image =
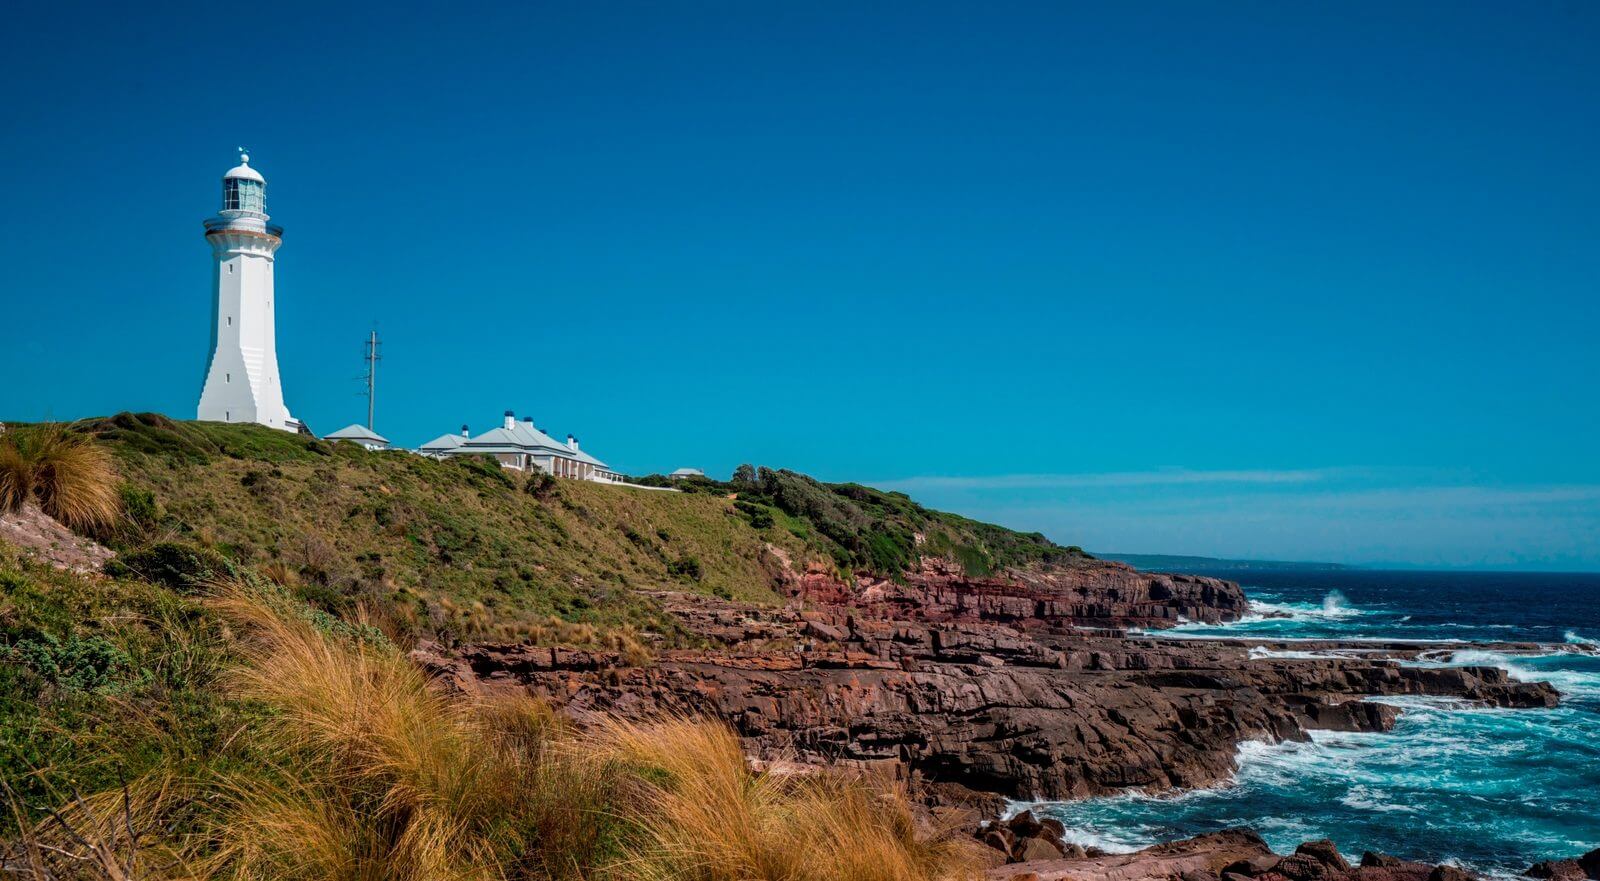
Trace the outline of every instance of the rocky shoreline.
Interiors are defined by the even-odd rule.
[[[1251,829],[1231,829],[1158,845],[1129,854],[1108,854],[1063,843],[1061,823],[1024,812],[1006,821],[984,823],[976,834],[989,848],[992,865],[985,874],[992,881],[1137,881],[1141,879],[1177,879],[1181,881],[1470,881],[1475,875],[1451,863],[1431,864],[1368,851],[1352,864],[1329,839],[1306,841],[1288,855],[1275,854],[1261,837]],[[1575,858],[1546,861],[1530,866],[1524,877],[1562,881],[1593,881],[1600,878],[1600,849]]]
[[[436,674],[457,680],[519,686],[546,697],[577,719],[599,713],[638,717],[665,712],[716,715],[735,727],[755,761],[852,766],[905,779],[931,806],[963,806],[993,817],[1006,800],[1073,799],[1133,789],[1153,792],[1216,785],[1232,776],[1239,742],[1307,740],[1311,730],[1384,731],[1392,727],[1400,710],[1364,698],[1389,695],[1439,695],[1501,707],[1554,707],[1560,696],[1548,683],[1515,681],[1495,667],[1429,667],[1405,663],[1449,650],[1449,644],[1296,642],[1294,657],[1276,656],[1285,644],[1254,640],[1171,640],[1129,633],[1188,621],[1237,621],[1249,608],[1239,585],[1219,579],[1151,574],[1096,560],[970,579],[946,561],[925,560],[919,570],[895,581],[859,577],[847,584],[822,570],[779,573],[790,603],[769,608],[687,594],[657,593],[656,599],[709,648],[663,652],[647,667],[625,667],[610,653],[508,644],[418,647],[412,656]],[[1095,878],[1082,866],[1039,877]],[[1506,643],[1505,652],[1536,652],[1538,646]],[[1147,877],[1118,870],[1106,879]]]

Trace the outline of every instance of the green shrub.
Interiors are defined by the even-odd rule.
[[[702,567],[700,562],[696,557],[686,556],[667,564],[667,572],[674,577],[686,577],[697,582],[702,576]]]
[[[97,635],[84,636],[72,635],[63,639],[49,633],[40,633],[21,638],[0,652],[0,659],[26,667],[44,680],[59,687],[82,691],[111,690],[112,686],[122,686],[129,677],[134,665],[127,652]]]
[[[736,510],[743,514],[752,527],[760,531],[774,526],[774,519],[772,509],[766,506],[740,500],[735,503]]]
[[[212,550],[181,542],[161,542],[120,556],[106,565],[105,572],[113,577],[136,578],[168,587],[181,592],[191,592],[208,582],[214,581],[229,573],[230,566],[221,555]]]

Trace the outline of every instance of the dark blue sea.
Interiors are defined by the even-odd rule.
[[[1517,876],[1535,860],[1576,855],[1600,846],[1600,657],[1582,652],[1600,645],[1600,574],[1337,571],[1203,572],[1241,582],[1255,611],[1242,622],[1223,626],[1186,624],[1162,638],[1195,639],[1222,637],[1454,640],[1460,645],[1443,664],[1498,665],[1517,679],[1550,681],[1564,695],[1561,707],[1549,710],[1486,709],[1447,699],[1380,698],[1404,709],[1395,730],[1383,734],[1316,732],[1312,743],[1246,743],[1240,747],[1237,779],[1227,786],[1164,797],[1129,794],[1045,806],[1046,812],[1063,820],[1077,842],[1122,851],[1231,826],[1253,826],[1281,853],[1307,839],[1329,837],[1348,855],[1374,850],[1414,859],[1452,862],[1494,875]],[[1496,641],[1539,641],[1556,645],[1538,656],[1511,656],[1482,646]],[[1271,653],[1286,657],[1314,656],[1317,652],[1292,647]]]

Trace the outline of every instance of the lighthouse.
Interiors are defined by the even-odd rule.
[[[240,164],[223,175],[221,211],[205,221],[205,237],[213,253],[213,282],[211,350],[196,418],[209,421],[256,423],[287,431],[300,431],[300,423],[291,416],[284,401],[275,348],[274,291],[274,258],[281,241],[282,227],[271,223],[265,207],[265,178],[249,164],[249,156],[241,149]]]

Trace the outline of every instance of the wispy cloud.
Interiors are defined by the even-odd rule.
[[[1130,472],[1025,474],[973,476],[917,476],[891,480],[873,481],[871,485],[884,489],[911,492],[938,490],[1025,490],[1170,486],[1206,484],[1308,484],[1350,475],[1362,469],[1336,468],[1285,470],[1196,470],[1173,468]]]

